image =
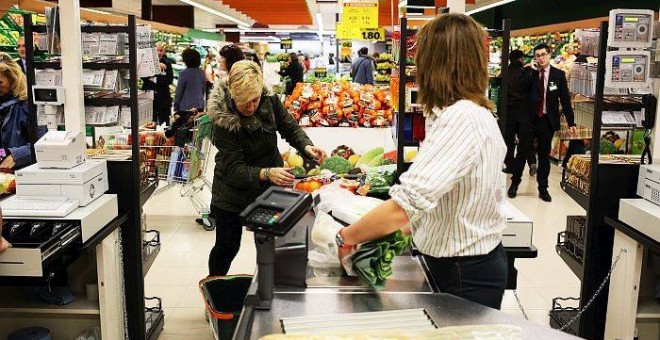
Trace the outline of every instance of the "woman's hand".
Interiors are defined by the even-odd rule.
[[[0,165],[0,172],[8,173],[12,173],[15,165],[15,163],[12,155],[10,155],[4,159]]]
[[[306,154],[312,158],[320,163],[326,158],[326,152],[321,149],[317,147],[310,145],[306,145],[305,150]]]
[[[295,178],[295,176],[290,172],[291,168],[270,168],[269,180],[276,185],[281,186],[292,186]]]

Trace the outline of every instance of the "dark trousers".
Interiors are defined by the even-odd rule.
[[[532,149],[534,138],[537,140],[538,166],[537,178],[538,190],[543,191],[547,190],[548,186],[548,179],[550,171],[550,154],[552,139],[555,133],[546,114],[542,117],[535,116],[530,128],[520,132],[519,139],[518,149],[513,170],[512,183],[518,185],[521,181],[525,163]]]
[[[501,243],[496,248],[486,255],[464,257],[438,258],[426,255],[424,257],[433,278],[438,285],[441,292],[450,294],[496,309],[500,309],[507,282],[508,271],[507,256]]]
[[[169,126],[170,124],[170,117],[172,113],[172,106],[170,105],[168,106],[158,107],[154,106],[153,118],[154,122],[161,124],[165,121]]]
[[[209,260],[209,276],[225,276],[228,272],[232,262],[240,249],[242,232],[239,213],[235,213],[219,209],[212,207],[212,212],[215,218],[216,226],[216,239],[215,244],[210,253]]]
[[[569,143],[567,151],[562,163],[562,167],[566,168],[569,160],[575,154],[583,154],[585,153],[584,146],[584,142],[581,140],[570,140]]]
[[[531,129],[530,122],[526,119],[524,119],[524,114],[522,109],[512,107],[508,107],[509,114],[506,121],[505,132],[504,138],[507,148],[507,153],[504,162],[506,169],[513,169],[515,164],[515,155],[517,146],[520,144],[520,133],[528,131]],[[531,164],[536,164],[536,158],[534,152],[528,152],[527,163],[531,168]],[[518,143],[516,143],[516,137],[518,137]],[[517,153],[520,153],[519,146]]]

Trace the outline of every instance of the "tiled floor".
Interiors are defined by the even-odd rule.
[[[209,326],[204,317],[204,308],[197,284],[207,273],[207,258],[215,238],[215,233],[204,230],[195,223],[196,212],[189,199],[180,197],[180,187],[176,186],[159,192],[145,205],[148,227],[161,231],[162,250],[146,278],[145,285],[146,295],[162,297],[166,316],[165,328],[159,339],[213,339]],[[554,166],[550,180],[553,203],[546,203],[538,199],[535,179],[527,177],[521,185],[518,197],[512,201],[517,207],[534,221],[533,243],[539,250],[539,258],[515,260],[519,272],[517,293],[531,321],[548,326],[548,311],[551,306],[551,299],[555,297],[579,296],[579,281],[554,251],[557,232],[565,229],[567,215],[577,215],[585,213],[574,201],[559,188],[560,170]],[[244,233],[241,250],[229,273],[254,273],[256,258],[252,233]],[[513,315],[521,315],[512,291],[506,291],[502,310]],[[208,193],[201,196],[208,201]]]

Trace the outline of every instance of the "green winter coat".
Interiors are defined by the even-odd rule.
[[[290,114],[286,111],[278,97],[264,89],[259,107],[255,113],[249,117],[240,114],[233,105],[225,82],[218,81],[209,98],[207,114],[213,122],[213,143],[218,149],[215,159],[215,167],[212,188],[212,207],[236,213],[240,212],[256,199],[271,183],[259,181],[260,170],[268,167],[283,167],[283,161],[277,146],[277,132],[302,155],[307,145],[312,145],[311,141]]]

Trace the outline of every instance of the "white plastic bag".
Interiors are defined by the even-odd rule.
[[[342,188],[338,182],[324,186],[315,192],[320,196],[320,203],[315,207],[317,214],[320,212],[328,213],[332,212],[334,216],[347,223],[353,223],[384,201],[379,199],[357,195],[346,189]]]
[[[338,252],[335,241],[336,235],[343,226],[329,215],[322,211],[318,211],[316,215],[311,235],[311,238],[316,250],[324,254],[331,255],[338,259]]]

